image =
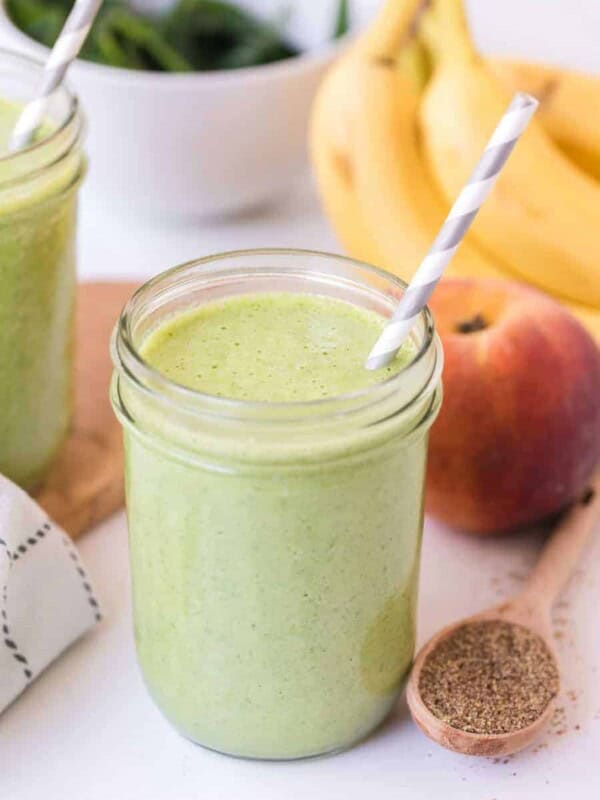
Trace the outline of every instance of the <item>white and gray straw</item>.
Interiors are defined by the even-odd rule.
[[[467,183],[458,196],[429,251],[419,266],[393,314],[371,351],[365,365],[368,370],[375,370],[384,367],[392,360],[411,330],[481,206],[487,197],[520,136],[527,126],[539,103],[534,97],[524,93],[517,93],[493,133],[481,157]]]
[[[56,41],[45,64],[41,82],[35,98],[26,105],[18,119],[9,141],[9,151],[16,151],[28,145],[42,121],[51,95],[61,84],[70,64],[77,56],[88,34],[97,13],[103,0],[76,0]]]

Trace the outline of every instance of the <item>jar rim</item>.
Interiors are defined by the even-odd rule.
[[[56,91],[64,96],[68,102],[68,108],[63,118],[52,130],[49,135],[37,141],[32,142],[25,147],[14,152],[8,152],[0,156],[0,165],[8,163],[15,163],[20,160],[42,153],[45,148],[51,148],[78,118],[80,114],[80,105],[77,95],[72,91],[67,83],[63,82]],[[0,48],[0,64],[12,62],[19,69],[25,68],[34,69],[41,75],[44,69],[44,63],[38,59],[25,54],[6,48]]]
[[[306,401],[275,402],[228,398],[210,394],[178,383],[160,372],[144,359],[133,341],[132,318],[137,306],[146,302],[161,286],[195,268],[246,257],[273,257],[298,256],[311,259],[320,258],[363,270],[401,292],[406,289],[407,284],[396,276],[372,265],[341,255],[315,250],[296,248],[259,248],[236,250],[213,254],[178,265],[157,275],[138,288],[123,308],[114,330],[111,345],[111,353],[115,370],[121,371],[137,386],[154,396],[166,397],[188,410],[199,403],[205,404],[201,412],[206,413],[207,405],[213,408],[211,413],[227,415],[237,411],[243,414],[298,414],[304,416],[301,412],[326,416],[330,413],[338,414],[341,406],[354,410],[363,399],[367,405],[372,397],[390,396],[411,378],[433,345],[436,349],[435,375],[428,376],[427,384],[441,373],[442,355],[431,313],[427,307],[418,315],[424,334],[415,355],[402,370],[380,382],[348,393]]]

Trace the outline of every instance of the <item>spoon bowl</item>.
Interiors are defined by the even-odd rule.
[[[442,640],[449,636],[462,626],[483,621],[498,621],[514,623],[526,628],[542,638],[550,651],[558,672],[558,665],[554,648],[549,644],[550,626],[548,619],[547,631],[545,624],[529,625],[525,624],[518,603],[513,602],[500,605],[485,612],[449,625],[436,634],[419,652],[415,660],[407,687],[407,701],[413,719],[417,725],[427,736],[448,749],[462,754],[484,756],[502,756],[511,754],[526,748],[537,738],[548,723],[556,707],[556,696],[552,698],[538,718],[528,726],[512,732],[495,734],[485,734],[468,732],[452,726],[435,715],[424,702],[419,691],[421,672],[427,656],[438,647]]]

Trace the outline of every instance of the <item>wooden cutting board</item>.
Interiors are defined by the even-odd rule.
[[[133,283],[88,283],[79,285],[76,318],[75,398],[73,428],[68,440],[46,483],[34,496],[49,515],[72,536],[76,537],[121,508],[124,502],[123,473],[123,456],[120,426],[111,409],[108,394],[112,368],[108,349],[111,332],[121,309],[136,287]]]

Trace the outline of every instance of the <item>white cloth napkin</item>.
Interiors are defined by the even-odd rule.
[[[50,521],[42,509],[21,489],[0,474],[0,712],[14,700],[44,668],[68,646],[100,620],[100,609],[91,585],[73,542],[61,529]]]

